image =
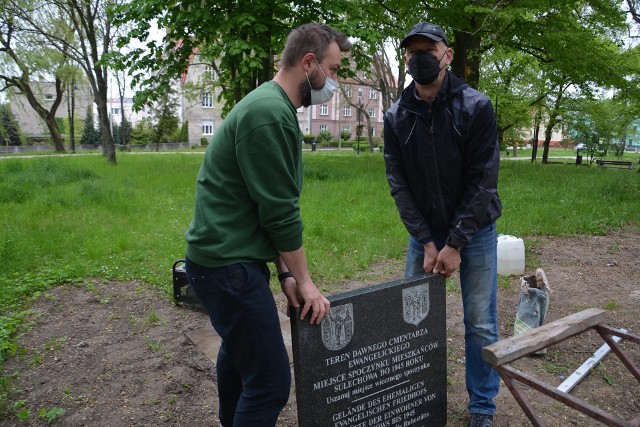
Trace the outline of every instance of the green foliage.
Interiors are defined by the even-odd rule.
[[[54,407],[49,409],[41,408],[38,412],[38,416],[49,424],[53,423],[65,413],[63,409],[58,407]]]
[[[503,215],[498,221],[498,229],[500,233],[522,236],[541,234],[546,235],[603,234],[628,222],[639,224],[640,214],[633,211],[640,209],[640,200],[634,200],[631,194],[640,191],[640,181],[627,174],[622,174],[615,170],[592,167],[578,168],[570,164],[549,166],[538,165],[525,162],[501,162],[499,193],[503,201]],[[562,182],[563,186],[558,186],[557,182]]]
[[[153,131],[149,119],[138,122],[131,131],[131,145],[145,145],[151,143],[152,139]]]
[[[309,135],[303,135],[303,140],[304,144],[311,144],[316,140],[317,136],[312,134],[307,134]]]
[[[154,110],[157,122],[154,127],[153,140],[156,144],[163,143],[173,142],[172,137],[176,136],[176,131],[178,131],[179,119],[175,114],[178,104],[175,94],[172,92],[166,93],[161,96]]]
[[[87,109],[86,118],[84,122],[84,127],[80,143],[84,145],[91,145],[96,146],[101,144],[101,137],[100,130],[96,128],[93,117],[93,107],[91,104]]]
[[[200,145],[203,146],[207,146],[209,143],[208,139],[205,137],[201,137],[200,140]]]
[[[122,123],[112,123],[113,131],[113,139],[115,144],[119,144],[123,146],[127,146],[131,144],[132,134],[132,127],[131,123],[125,118]]]
[[[310,3],[306,1],[276,2],[269,0],[244,0],[225,3],[211,2],[205,5],[194,0],[187,0],[174,7],[167,7],[166,2],[155,0],[134,0],[116,5],[113,10],[116,25],[129,23],[131,31],[117,43],[121,48],[133,40],[140,40],[146,47],[131,49],[127,56],[112,56],[112,60],[120,66],[132,69],[133,85],[141,88],[134,98],[135,106],[140,107],[149,101],[157,100],[171,88],[171,82],[182,74],[195,48],[199,49],[201,60],[216,62],[218,85],[226,89],[219,94],[225,116],[236,103],[257,86],[271,79],[275,73],[274,58],[281,52],[289,32],[294,26],[310,22],[325,22],[338,28],[353,28],[353,24],[347,17],[365,12],[350,0]],[[172,28],[161,42],[149,40],[151,25],[156,20],[159,28]],[[152,72],[160,68],[162,73]],[[175,40],[181,41],[177,46]]]
[[[324,131],[320,131],[317,137],[317,142],[320,143],[328,142],[332,140],[333,139],[333,135],[330,131],[326,130]]]
[[[357,151],[359,146],[360,152],[364,151],[371,152],[375,151],[375,147],[379,147],[379,151],[383,151],[383,145],[381,142],[381,138],[377,137],[371,137],[372,142],[371,144],[369,138],[359,137],[361,138],[356,138],[355,142],[352,143],[352,148]]]
[[[0,107],[0,145],[4,145],[17,146],[21,145],[19,126],[12,113],[9,104],[2,104]]]
[[[341,131],[341,138],[343,141],[347,141],[351,138],[352,134],[350,130],[347,130],[345,129]]]
[[[56,117],[55,120],[59,129],[61,133],[65,134],[67,131],[66,127],[67,121],[66,123],[65,118],[60,117]]]
[[[181,127],[179,136],[178,141],[181,142],[185,143],[189,141],[189,137],[188,128],[189,123],[188,121],[184,121]]]

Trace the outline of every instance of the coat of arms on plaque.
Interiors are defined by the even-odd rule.
[[[417,326],[428,314],[429,310],[429,288],[427,284],[423,284],[402,290],[403,298],[403,315],[404,321]]]
[[[321,327],[322,341],[325,347],[329,350],[339,350],[346,346],[350,341],[353,335],[354,328],[353,313],[353,304],[350,303],[339,306],[330,308],[329,315],[324,318],[321,322]]]

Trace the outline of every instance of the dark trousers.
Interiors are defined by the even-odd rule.
[[[239,263],[217,268],[203,267],[187,259],[185,267],[190,284],[207,309],[213,326],[222,339],[222,344],[218,355],[216,369],[220,408],[219,415],[222,427],[242,427],[249,426],[262,427],[275,426],[280,412],[289,398],[291,379],[288,357],[284,343],[274,298],[269,286],[270,272],[265,263]]]

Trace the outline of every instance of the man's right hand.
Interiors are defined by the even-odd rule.
[[[320,324],[321,321],[329,312],[330,303],[319,291],[311,279],[308,272],[303,246],[298,249],[290,252],[280,251],[280,256],[279,260],[286,268],[286,270],[282,270],[282,265],[279,271],[289,271],[295,280],[295,292],[294,290],[292,280],[286,279],[281,285],[285,294],[290,302],[298,309],[303,303],[301,315],[301,321],[311,310],[311,316],[310,323]]]
[[[330,301],[322,295],[313,282],[310,281],[297,285],[297,292],[299,299],[301,299],[304,304],[301,314],[300,319],[304,319],[310,309],[311,313],[310,323],[320,324],[325,315],[329,315]]]
[[[439,252],[436,247],[434,242],[430,242],[424,245],[424,255],[423,268],[426,274],[432,273],[437,261],[438,256]]]

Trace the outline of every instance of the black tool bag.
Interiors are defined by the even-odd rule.
[[[206,311],[206,310],[202,303],[190,285],[188,281],[185,269],[185,259],[180,259],[175,261],[172,268],[173,284],[173,295],[175,304],[179,306],[183,306],[195,309]]]

